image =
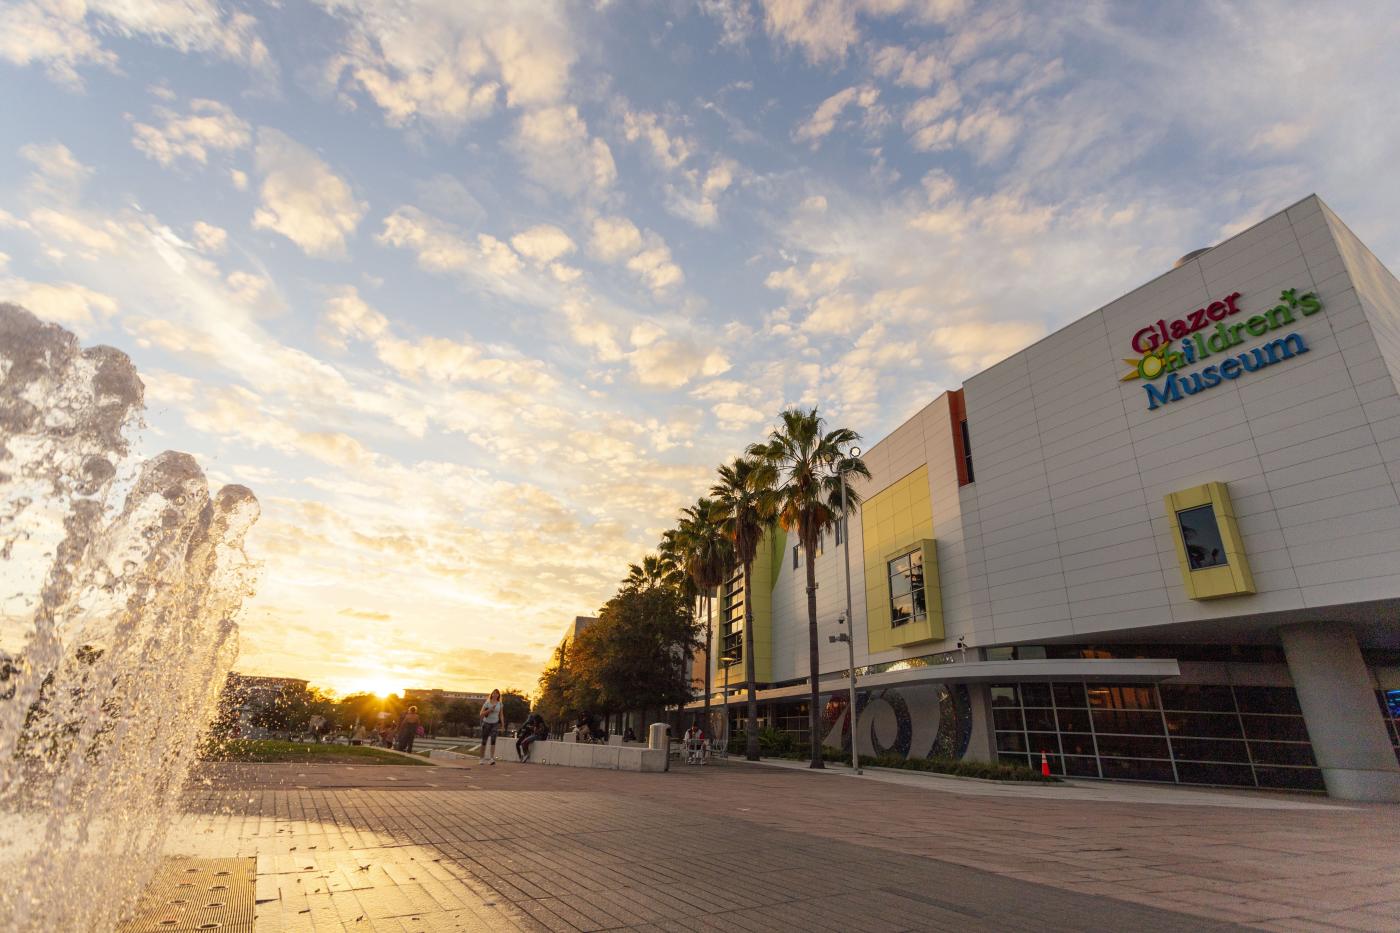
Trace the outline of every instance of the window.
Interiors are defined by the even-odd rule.
[[[835,530],[835,535],[834,544],[838,547],[842,546],[843,536],[843,530],[845,523],[845,519],[842,518],[837,520],[834,526]]]
[[[738,660],[743,658],[745,616],[746,612],[746,595],[744,590],[742,572],[734,574],[722,587],[720,611],[719,657],[729,656]],[[724,666],[717,662],[717,666]]]
[[[795,545],[792,549],[792,566],[794,570],[800,567],[800,547]]]
[[[1212,505],[1204,505],[1176,512],[1191,571],[1226,565],[1227,561],[1219,528]]]
[[[744,617],[742,609],[724,621],[721,634],[722,657],[728,657],[738,661],[743,659],[744,637]],[[723,661],[718,666],[723,667]]]
[[[927,614],[924,583],[923,554],[921,549],[889,561],[888,568],[891,614],[891,626],[895,627],[926,618]]]
[[[967,483],[971,483],[975,482],[970,442],[970,438],[967,420],[965,418],[960,421],[960,429],[962,440],[962,451]]]

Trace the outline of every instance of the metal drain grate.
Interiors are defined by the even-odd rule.
[[[190,931],[217,931],[221,933],[254,933],[254,917],[256,858],[215,859],[171,858],[162,861],[155,877],[145,891],[133,917],[119,927],[119,933],[186,933]]]

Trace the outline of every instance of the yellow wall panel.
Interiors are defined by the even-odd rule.
[[[862,506],[863,556],[865,575],[867,646],[871,653],[944,638],[944,628],[928,479],[927,466],[920,467],[867,499]],[[891,624],[888,561],[916,549],[923,550],[927,617],[894,628]]]
[[[1243,545],[1234,508],[1226,484],[1217,481],[1167,494],[1164,499],[1184,586],[1189,598],[1203,600],[1255,593],[1256,589]],[[1178,512],[1206,505],[1212,506],[1227,562],[1224,566],[1192,569],[1178,519]]]

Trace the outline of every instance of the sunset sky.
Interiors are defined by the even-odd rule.
[[[259,592],[244,614],[240,671],[304,677],[343,692],[362,687],[533,688],[541,665],[574,615],[593,613],[681,508],[708,487],[714,466],[760,437],[780,408],[801,402],[875,441],[945,388],[1169,268],[1173,260],[1317,191],[1391,267],[1400,266],[1399,18],[1388,4],[1046,4],[813,0],[575,3],[125,0],[8,0],[0,9],[0,297],[133,356],[148,388],[143,449],[194,452],[216,481],[251,485],[264,505],[249,551],[263,566]]]

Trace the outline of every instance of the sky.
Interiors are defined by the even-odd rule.
[[[1393,268],[1400,268],[1400,119],[1400,21],[1389,4],[999,2],[854,0],[548,3],[457,0],[3,0],[0,8],[0,297],[133,356],[147,386],[142,451],[191,451],[217,482],[252,486],[264,508],[248,547],[262,578],[242,617],[240,671],[301,677],[342,692],[368,687],[529,688],[572,617],[594,612],[724,462],[764,435],[782,408],[803,404],[875,441],[945,389],[1170,268],[1173,261],[1316,192]]]

